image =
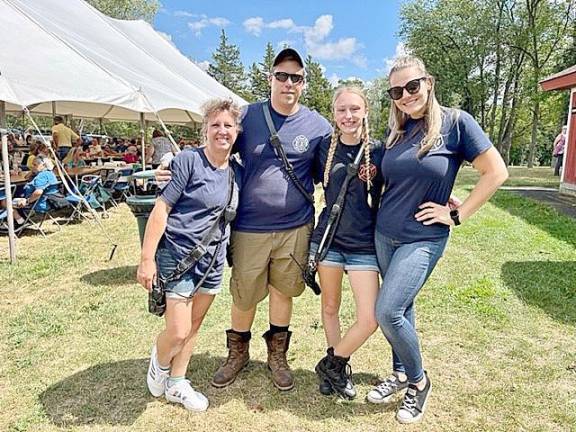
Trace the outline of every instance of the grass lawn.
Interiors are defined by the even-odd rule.
[[[208,382],[226,353],[224,331],[228,327],[231,298],[226,289],[218,297],[206,318],[188,374],[193,384],[209,397],[211,405],[207,413],[194,414],[147,394],[145,378],[150,346],[163,321],[145,312],[146,292],[135,283],[134,276],[139,254],[137,226],[128,208],[124,204],[102,223],[119,244],[115,258],[107,262],[110,247],[95,227],[86,221],[43,238],[33,232],[18,241],[18,264],[7,265],[6,237],[2,239],[0,275],[0,431],[316,431],[321,432],[346,431],[576,431],[576,220],[560,216],[554,210],[502,190],[477,215],[455,230],[446,253],[417,300],[418,322],[425,364],[434,386],[423,426],[403,427],[393,419],[397,403],[379,407],[364,402],[364,396],[378,377],[389,373],[390,347],[379,331],[351,359],[359,397],[351,403],[319,395],[313,367],[326,349],[319,314],[319,299],[308,290],[295,303],[289,359],[298,381],[295,390],[283,394],[273,388],[265,364],[265,345],[260,336],[267,328],[267,304],[261,304],[253,330],[252,363],[229,388],[216,390]],[[511,185],[558,185],[547,169],[512,169]],[[353,321],[351,290],[345,289],[341,314],[344,327]],[[465,197],[475,178],[467,167],[459,179],[456,194]]]

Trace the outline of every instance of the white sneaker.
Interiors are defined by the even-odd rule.
[[[186,409],[199,412],[206,411],[209,405],[208,399],[201,393],[194,390],[191,385],[189,380],[182,380],[171,386],[166,388],[165,392],[165,396],[168,401],[182,404]]]
[[[158,365],[156,344],[154,344],[152,348],[148,371],[147,376],[147,385],[150,392],[154,397],[159,397],[163,395],[165,391],[166,382],[169,377],[169,371],[162,371]]]

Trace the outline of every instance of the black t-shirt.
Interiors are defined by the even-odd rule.
[[[372,202],[371,208],[368,203],[368,193],[367,188],[364,155],[361,161],[359,175],[352,178],[349,184],[340,220],[330,249],[351,253],[375,253],[374,237],[376,217],[383,180],[380,171],[383,147],[380,142],[371,142],[370,173],[372,184],[370,191]],[[319,244],[325,231],[330,210],[335,202],[345,178],[347,165],[353,162],[362,144],[352,145],[346,145],[339,142],[335,152],[328,184],[324,191],[326,204],[320,215],[317,225],[312,235],[311,241]],[[329,143],[320,147],[320,165],[318,181],[322,181],[328,153]]]

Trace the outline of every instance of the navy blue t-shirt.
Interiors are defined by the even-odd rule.
[[[242,122],[243,131],[238,137],[234,148],[239,152],[244,168],[244,173],[237,218],[234,226],[235,230],[246,232],[272,232],[296,228],[313,221],[314,209],[285,173],[282,162],[278,159],[270,142],[270,133],[266,123],[262,108],[262,101],[246,107]],[[323,141],[330,142],[332,129],[327,120],[318,113],[303,106],[293,115],[285,116],[278,113],[270,106],[271,116],[288,159],[292,164],[297,177],[309,193],[313,193],[313,170],[319,147]]]
[[[176,259],[180,260],[190,253],[193,247],[200,243],[207,230],[211,228],[227,204],[229,196],[229,180],[230,170],[216,168],[209,162],[204,153],[204,148],[181,151],[172,161],[170,167],[172,174],[172,179],[161,192],[160,197],[172,208],[168,218],[164,238],[164,245],[174,253]],[[208,247],[207,252],[195,266],[195,272],[201,278],[211,260],[217,245],[221,240],[222,244],[215,266],[216,268],[224,262],[226,250],[225,246],[229,238],[229,226],[223,232],[217,233]],[[231,159],[230,166],[234,169],[237,188],[241,177],[238,169]]]
[[[368,193],[365,175],[352,177],[348,187],[341,216],[330,248],[347,253],[362,253],[375,254],[374,237],[375,223],[382,185],[382,177],[380,173],[380,165],[384,146],[379,142],[371,142],[370,170],[372,179],[372,185],[370,191],[372,206],[368,205]],[[337,198],[346,176],[346,167],[353,162],[362,144],[352,145],[345,145],[339,142],[335,152],[328,184],[324,190],[326,206],[321,213],[311,239],[315,243],[319,244],[325,231],[330,211]],[[323,175],[328,155],[329,145],[322,145],[320,152],[321,167],[319,181],[323,181]],[[363,155],[359,169],[365,174],[364,159]]]
[[[426,226],[414,218],[420,205],[429,201],[444,205],[448,202],[459,169],[464,160],[471,162],[479,155],[489,149],[492,145],[489,139],[471,115],[463,111],[443,108],[442,117],[441,138],[425,157],[418,158],[417,154],[424,134],[423,119],[409,119],[405,126],[405,137],[385,151],[381,166],[384,179],[384,190],[378,215],[376,228],[379,233],[404,243],[444,238],[449,235],[449,226],[439,223]]]

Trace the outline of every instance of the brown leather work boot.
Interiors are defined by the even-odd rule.
[[[292,332],[283,332],[272,334],[268,330],[263,336],[266,341],[268,350],[268,367],[272,373],[272,379],[275,387],[283,391],[291,390],[294,386],[294,379],[286,358],[286,353],[288,349]]]
[[[219,368],[214,375],[211,384],[215,387],[220,388],[225,387],[233,383],[239,373],[249,362],[249,341],[244,341],[241,336],[235,333],[231,330],[226,331],[227,338],[228,356],[226,360]]]

